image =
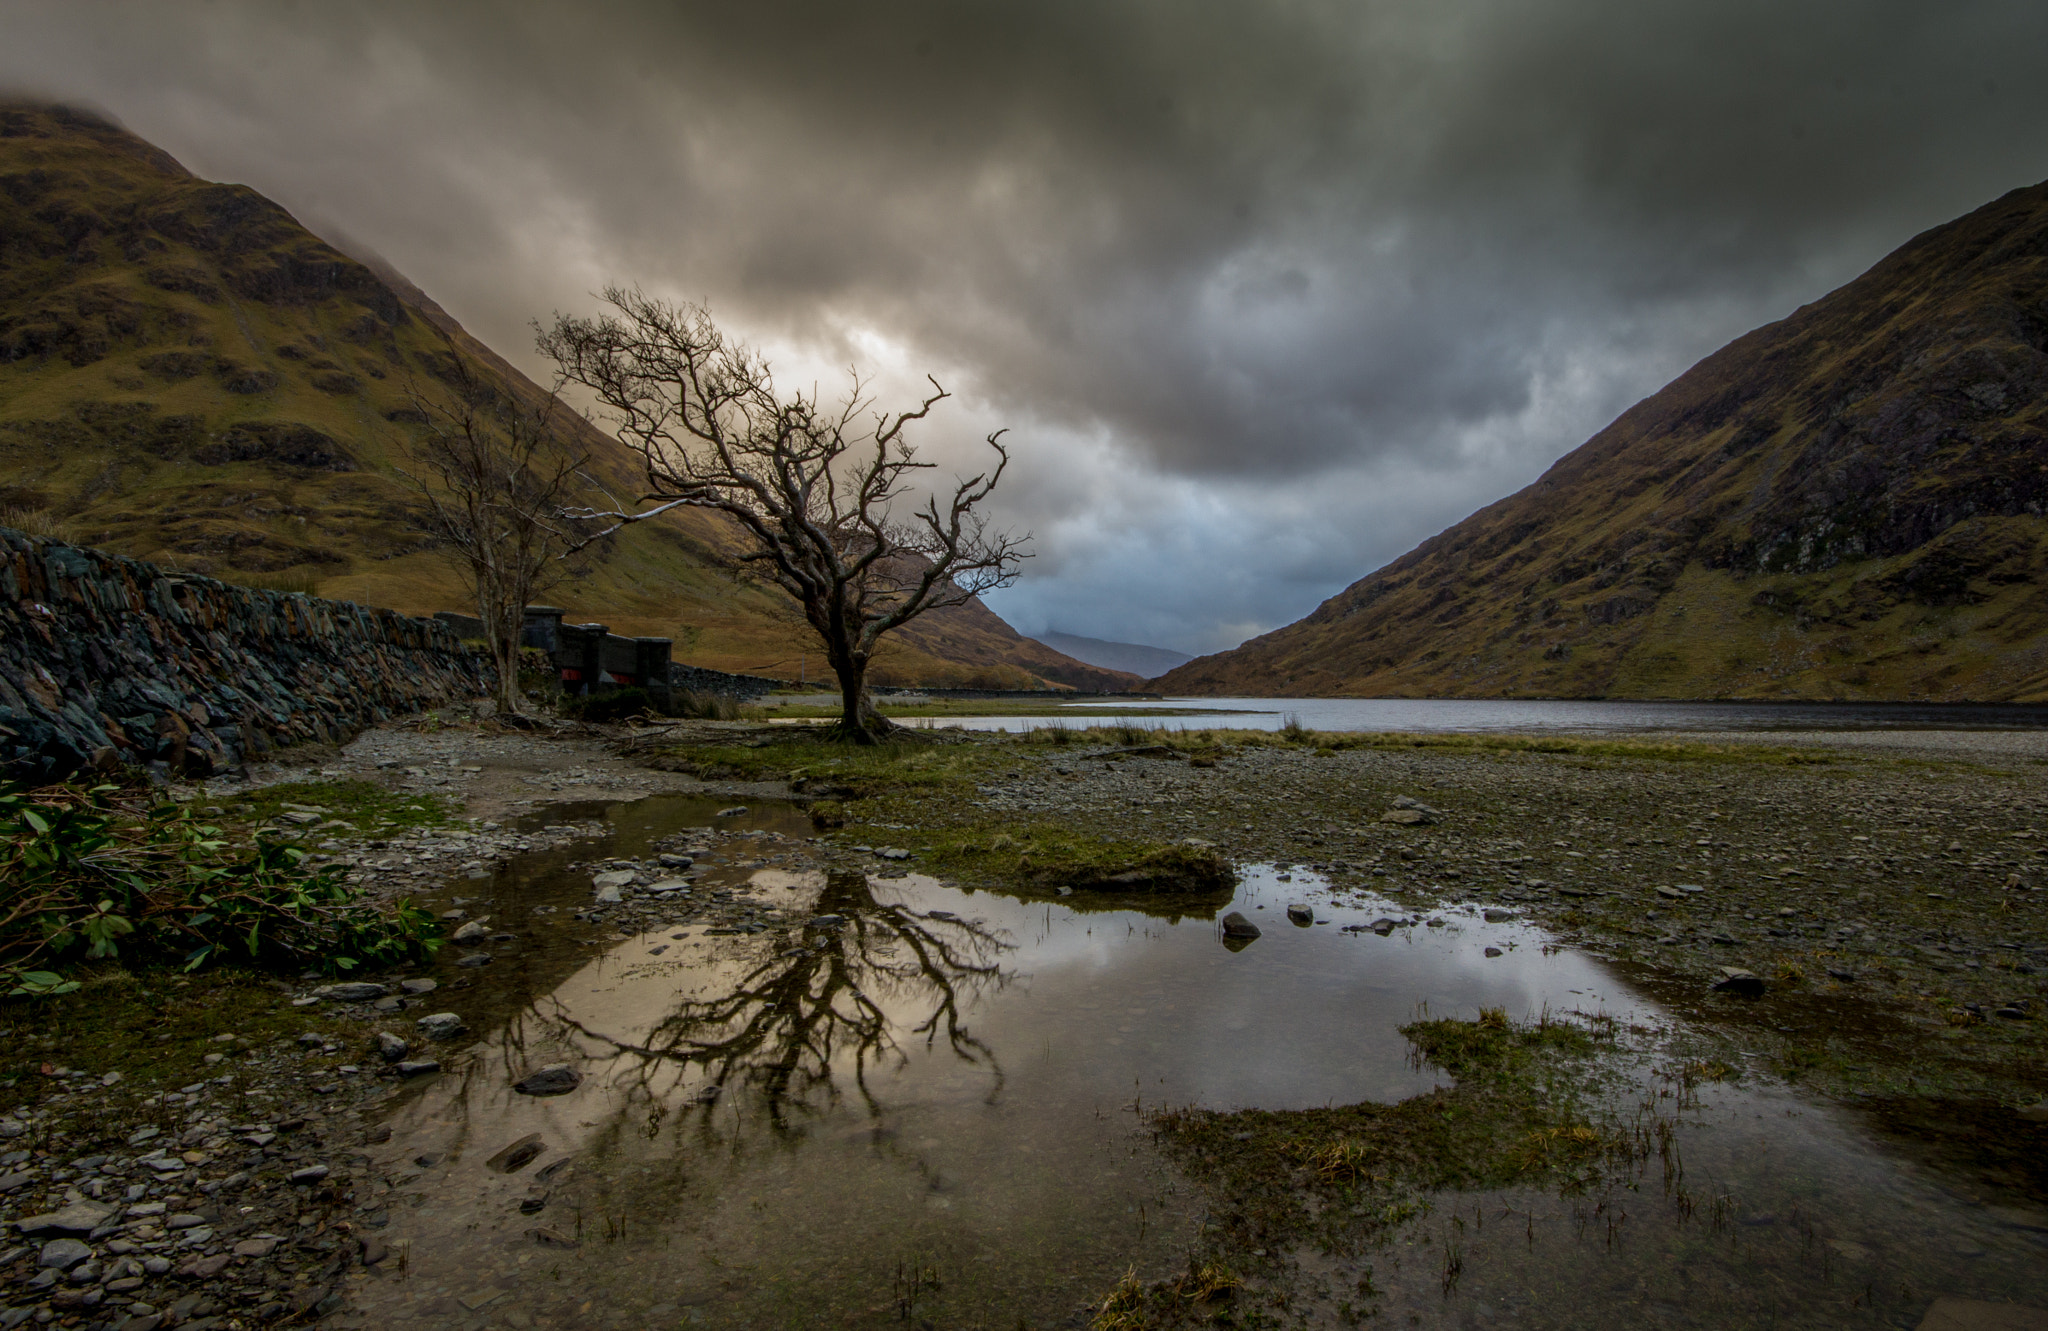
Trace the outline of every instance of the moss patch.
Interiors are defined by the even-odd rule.
[[[1475,1021],[1424,1020],[1402,1028],[1417,1061],[1453,1074],[1457,1086],[1401,1101],[1286,1111],[1161,1110],[1147,1117],[1158,1143],[1208,1192],[1212,1216],[1190,1268],[1241,1271],[1254,1278],[1280,1274],[1282,1252],[1301,1246],[1356,1254],[1426,1211],[1431,1191],[1541,1184],[1569,1189],[1585,1187],[1610,1172],[1634,1169],[1649,1150],[1648,1141],[1590,1108],[1600,1071],[1595,1056],[1614,1047],[1609,1029],[1554,1022],[1516,1023],[1491,1009]],[[1217,1292],[1195,1298],[1185,1276],[1140,1290],[1127,1281],[1106,1298],[1096,1325],[1129,1328],[1205,1324],[1262,1325],[1267,1312],[1255,1306],[1216,1311]]]
[[[448,823],[456,817],[453,807],[440,797],[391,790],[370,780],[353,779],[279,784],[237,795],[222,802],[217,820],[230,826],[274,823],[279,817],[296,810],[319,810],[323,821],[311,825],[327,836],[374,835]]]
[[[111,1140],[182,1111],[140,1105],[144,1098],[203,1079],[234,1074],[249,1050],[262,1050],[314,1028],[352,1046],[368,1040],[367,1024],[329,1012],[292,1008],[288,983],[244,969],[224,967],[188,974],[164,966],[132,971],[109,965],[77,974],[81,988],[54,998],[0,1000],[0,1110],[30,1109],[66,1087],[57,1069],[75,1069],[96,1079],[114,1071],[122,1075],[118,1085],[93,1097],[92,1122]],[[209,1053],[224,1055],[215,1065],[204,1062]]]
[[[1054,824],[1019,825],[992,821],[989,825],[934,834],[912,834],[930,868],[974,880],[995,881],[1130,895],[1228,893],[1238,881],[1233,865],[1213,848],[1139,840],[1099,838]]]

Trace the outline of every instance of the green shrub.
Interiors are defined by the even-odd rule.
[[[342,880],[342,869],[309,867],[304,852],[261,834],[247,845],[231,845],[179,804],[144,804],[149,797],[110,786],[0,789],[0,964],[0,980],[13,995],[59,993],[77,987],[57,969],[81,960],[181,960],[187,970],[234,957],[274,966],[315,965],[334,972],[431,953],[439,944],[439,928],[427,914],[405,901],[386,909],[361,900]]]

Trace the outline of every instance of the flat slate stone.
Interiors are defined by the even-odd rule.
[[[538,1133],[527,1135],[509,1144],[486,1161],[486,1167],[503,1174],[515,1173],[547,1150],[547,1146]]]
[[[28,1217],[16,1222],[19,1232],[25,1236],[52,1236],[89,1234],[115,1215],[117,1208],[81,1200],[54,1212]]]
[[[1766,991],[1765,981],[1754,973],[1740,968],[1722,967],[1723,978],[1710,987],[1713,992],[1731,993],[1740,996],[1754,998],[1763,996]]]
[[[319,987],[314,992],[315,996],[338,1002],[365,1002],[386,996],[387,988],[381,984],[366,982],[346,982]]]

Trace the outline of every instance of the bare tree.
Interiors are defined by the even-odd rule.
[[[496,673],[496,706],[502,716],[524,711],[518,680],[518,649],[525,608],[565,576],[564,556],[579,544],[576,531],[559,516],[584,487],[580,475],[587,458],[569,452],[553,426],[553,396],[537,406],[522,406],[505,386],[482,380],[464,368],[449,381],[445,392],[408,391],[422,426],[402,447],[415,469],[400,471],[426,501],[421,525],[440,542],[440,549],[470,581]]]
[[[561,382],[592,391],[621,439],[641,455],[650,489],[640,508],[576,509],[575,518],[608,522],[607,532],[682,505],[717,510],[736,520],[751,542],[739,559],[760,570],[798,603],[841,687],[844,737],[872,743],[891,727],[874,709],[867,687],[867,670],[882,636],[931,609],[959,605],[1014,580],[1027,539],[989,530],[977,509],[997,485],[1009,461],[999,430],[986,439],[996,458],[993,469],[955,482],[950,496],[934,493],[902,519],[893,512],[914,474],[933,465],[918,461],[904,431],[949,395],[937,384],[915,409],[874,415],[858,374],[844,400],[828,406],[814,393],[779,394],[765,360],[720,332],[706,311],[611,286],[602,295],[612,311],[594,319],[560,315],[539,333],[539,348],[556,362]]]

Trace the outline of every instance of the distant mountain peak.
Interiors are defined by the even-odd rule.
[[[1037,640],[1066,655],[1095,666],[1129,673],[1145,679],[1160,675],[1193,659],[1189,654],[1152,646],[1104,640],[1050,630],[1037,636]]]

